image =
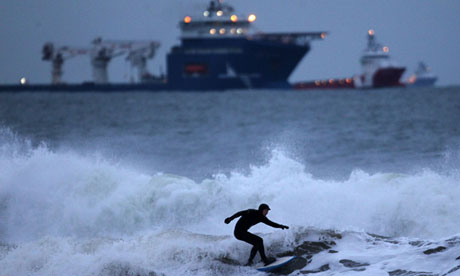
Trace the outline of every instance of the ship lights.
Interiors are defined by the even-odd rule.
[[[207,10],[203,12],[203,16],[208,17],[210,14],[208,10]]]
[[[221,28],[219,31],[220,34],[223,35],[226,33],[226,29],[225,28]]]
[[[209,29],[211,30],[209,31],[211,35],[217,34],[216,33],[216,29],[212,28],[213,29]]]
[[[26,85],[27,83],[27,79],[24,77],[23,76],[20,80],[20,84],[22,85]]]
[[[248,17],[248,21],[250,22],[254,22],[256,19],[256,15],[254,14],[250,14]]]
[[[188,24],[189,23],[191,22],[191,17],[190,16],[186,16],[184,19],[184,22]]]
[[[326,35],[326,33],[321,33],[321,39],[325,39]]]
[[[371,36],[373,36],[375,32],[373,31],[375,30],[370,29],[369,31],[368,29],[368,34]]]
[[[236,15],[232,15],[230,18],[232,22],[237,22],[238,18]]]
[[[231,34],[236,34],[236,29],[234,28],[233,27],[230,31]]]
[[[244,32],[242,28],[239,28],[236,30],[237,34],[242,34]]]
[[[388,51],[389,53],[389,47],[388,46],[384,46],[383,49],[383,51],[387,53]]]
[[[216,15],[220,17],[221,16],[223,15],[223,11],[221,10],[220,10],[216,12]]]

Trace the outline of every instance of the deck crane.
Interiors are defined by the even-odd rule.
[[[85,55],[89,53],[89,48],[79,47],[74,47],[66,46],[56,47],[53,43],[49,42],[43,46],[42,51],[42,60],[51,61],[52,65],[52,84],[58,84],[62,83],[62,78],[63,72],[62,68],[65,60],[75,57],[79,55]]]
[[[61,84],[63,72],[62,68],[65,60],[80,55],[90,55],[94,84],[104,84],[108,83],[108,74],[107,70],[109,62],[115,57],[123,55],[127,55],[126,59],[130,61],[132,67],[137,68],[139,78],[138,81],[143,82],[153,78],[149,73],[146,66],[147,60],[153,58],[157,48],[161,45],[157,42],[151,41],[119,40],[104,40],[99,37],[92,41],[92,45],[88,47],[71,47],[69,46],[55,47],[54,44],[49,42],[44,45],[42,50],[43,60],[52,62],[52,84]]]
[[[93,75],[94,83],[99,84],[103,84],[108,83],[108,76],[107,69],[108,65],[112,58],[125,54],[127,51],[124,46],[126,42],[117,41],[103,40],[100,37],[93,40],[93,46],[91,50],[91,63],[93,71]]]
[[[138,42],[133,42],[130,46],[126,60],[130,62],[132,67],[137,68],[138,78],[137,82],[147,82],[154,77],[148,72],[147,67],[147,59],[152,59],[155,55],[156,51],[159,47],[160,43],[152,41],[146,41],[144,42],[140,41]]]

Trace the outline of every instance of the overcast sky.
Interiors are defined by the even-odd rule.
[[[359,57],[366,45],[367,29],[375,29],[377,40],[390,48],[390,53],[394,61],[407,67],[404,80],[415,70],[419,61],[425,61],[439,77],[438,85],[460,84],[460,0],[234,0],[224,1],[234,6],[237,14],[255,13],[257,30],[265,32],[288,32],[327,31],[330,35],[323,41],[315,41],[309,54],[304,58],[291,76],[290,81],[310,80],[335,77],[348,77],[360,73]],[[201,13],[209,1],[201,0],[0,0],[0,83],[17,83],[24,75],[31,83],[49,83],[51,78],[51,64],[41,60],[41,50],[44,42],[51,41],[58,45],[87,46],[97,36],[108,39],[156,40],[162,43],[155,58],[149,62],[148,68],[153,73],[166,72],[166,55],[172,46],[179,43],[178,21],[188,14]],[[79,82],[91,80],[91,71],[89,57],[77,57],[65,62],[63,79],[67,82]],[[114,82],[129,81],[129,65],[120,57],[113,60],[109,67],[109,79]]]

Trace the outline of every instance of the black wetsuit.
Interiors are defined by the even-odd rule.
[[[264,250],[263,239],[258,236],[248,232],[249,228],[261,222],[266,224],[275,228],[282,228],[287,226],[281,225],[271,221],[259,211],[254,209],[249,209],[247,210],[241,211],[235,214],[228,219],[232,220],[241,216],[236,225],[234,232],[234,236],[239,240],[241,240],[253,245],[250,255],[249,262],[253,262],[252,261],[258,251],[263,261],[267,262]]]

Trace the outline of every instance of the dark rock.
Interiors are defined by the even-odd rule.
[[[351,260],[344,259],[339,261],[341,263],[346,267],[352,268],[365,266],[369,266],[369,264],[365,263],[361,263],[355,262]]]
[[[439,247],[431,249],[429,249],[423,252],[424,254],[428,255],[441,252],[446,250],[447,248],[443,246],[439,246]]]
[[[300,273],[305,274],[318,273],[326,271],[330,269],[329,264],[326,264],[322,266],[316,270],[308,270],[300,271]]]
[[[445,274],[442,276],[447,275],[456,271],[460,269],[460,265],[456,267],[455,267],[450,270]]]
[[[294,255],[298,256],[307,255],[311,255],[316,254],[322,251],[327,250],[331,248],[331,246],[336,245],[335,242],[331,241],[317,242],[305,241],[304,243],[298,246],[291,252],[287,252],[286,255]]]
[[[420,247],[420,246],[424,245],[424,242],[422,241],[411,241],[408,243],[412,246]]]
[[[291,274],[292,273],[305,267],[310,261],[311,263],[311,259],[307,259],[302,257],[297,257],[285,266],[281,267],[280,269],[276,271],[276,274],[287,275]]]
[[[394,270],[396,271],[389,272],[389,276],[435,276],[437,275],[429,272],[418,272],[402,270],[398,269],[399,270]]]
[[[227,256],[223,256],[223,257],[216,258],[216,260],[222,263],[229,265],[235,265],[239,266],[241,265],[239,261],[232,259],[231,258]]]
[[[338,253],[338,251],[334,250],[329,250],[328,253],[335,254],[333,253]]]
[[[446,241],[450,248],[451,247],[458,246],[460,243],[460,237],[456,237],[448,239]]]
[[[324,231],[322,234],[326,235],[332,238],[338,239],[342,239],[342,235],[341,234],[331,230],[327,230],[329,231]]]
[[[460,256],[456,258],[456,260],[460,260]]]
[[[110,263],[105,265],[99,275],[108,276],[164,276],[164,274],[157,274],[156,272],[150,271],[146,271],[142,269],[130,267],[132,266],[128,263],[121,263],[113,262],[115,263]]]
[[[377,241],[381,241],[394,244],[399,244],[399,242],[391,239],[390,237],[382,236],[374,234],[368,233],[367,234],[372,237]]]

